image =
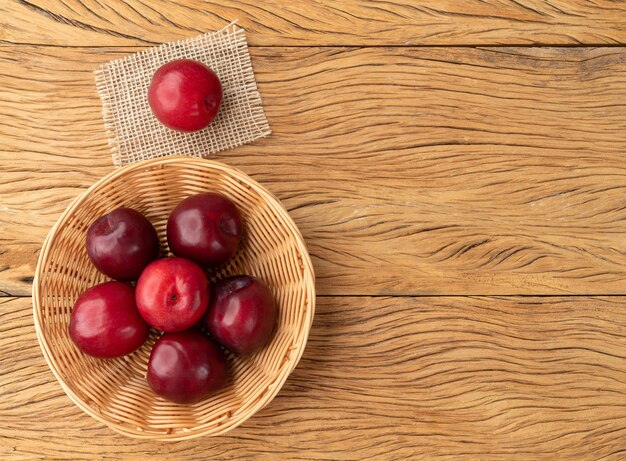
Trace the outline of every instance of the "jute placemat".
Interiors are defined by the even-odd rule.
[[[203,157],[209,154],[240,145],[268,135],[271,131],[263,110],[261,97],[258,91],[250,59],[244,30],[232,23],[222,30],[205,34],[183,41],[163,44],[102,65],[95,73],[97,90],[102,100],[104,122],[112,151],[113,163],[118,166],[141,160],[170,155],[189,155]],[[161,125],[152,113],[147,100],[147,92],[152,76],[158,67],[170,61],[183,58],[198,60],[212,68],[220,78],[223,89],[223,102],[217,117],[208,128],[194,133],[182,133],[171,130]]]

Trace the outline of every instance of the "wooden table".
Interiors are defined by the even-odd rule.
[[[0,459],[303,459],[625,459],[626,448],[626,3],[612,0],[467,0],[460,2],[389,0],[340,1],[66,0],[3,0],[0,4],[0,442]],[[30,295],[33,272],[44,236],[70,201],[112,168],[92,72],[99,64],[151,45],[220,28],[236,17],[248,33],[252,60],[273,134],[267,139],[213,156],[251,174],[282,199],[307,240],[317,274],[318,308],[305,356],[275,401],[228,436],[175,443],[151,443],[122,438],[71,404],[43,360],[34,332]]]

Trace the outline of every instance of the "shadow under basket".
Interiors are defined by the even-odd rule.
[[[285,209],[275,197],[244,173],[221,163],[188,157],[166,157],[132,164],[119,169],[99,180],[68,207],[51,230],[44,243],[37,265],[33,288],[33,307],[36,332],[45,359],[67,395],[84,411],[121,434],[144,439],[179,440],[223,434],[241,424],[273,399],[302,356],[313,319],[315,306],[315,281],[311,261],[300,233]],[[86,288],[108,280],[89,261],[85,247],[86,230],[95,219],[120,206],[131,207],[141,212],[153,223],[159,234],[163,255],[167,254],[165,232],[168,215],[178,203],[188,196],[205,191],[218,192],[230,198],[238,206],[244,221],[244,236],[237,254],[227,265],[209,274],[212,281],[233,274],[253,274],[265,280],[274,294],[278,309],[277,325],[270,341],[260,352],[248,357],[228,356],[230,377],[226,387],[193,405],[174,404],[159,397],[149,388],[146,378],[147,364],[151,349],[160,333],[152,330],[148,341],[135,353],[116,359],[97,359],[81,353],[70,340],[68,329],[70,314],[75,300]]]

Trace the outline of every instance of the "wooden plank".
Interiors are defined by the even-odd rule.
[[[320,297],[315,321],[303,359],[273,403],[228,436],[173,443],[151,443],[122,438],[80,411],[63,394],[44,361],[35,338],[29,299],[1,299],[0,346],[0,459],[145,459],[153,456],[176,459],[309,459],[502,459],[619,459],[626,450],[626,321],[625,298],[446,298],[344,298]]]
[[[626,210],[624,206],[626,130],[626,48],[579,49],[555,48],[458,49],[454,48],[410,49],[254,48],[253,61],[273,134],[267,139],[214,156],[246,171],[273,191],[287,206],[307,241],[318,276],[319,294],[621,294],[626,280]],[[38,251],[47,232],[71,199],[112,168],[91,71],[100,63],[131,51],[127,50],[0,46],[0,249],[0,289],[9,294],[28,295]]]
[[[199,0],[106,0],[6,0],[0,3],[0,41],[8,43],[85,46],[133,45],[171,41],[218,29],[236,18],[249,33],[250,44],[263,46],[414,45],[524,45],[535,44],[597,45],[626,43],[626,3],[609,0],[469,0],[461,2],[422,1],[418,3],[405,0],[346,2],[342,0],[273,2],[223,0],[219,2]]]

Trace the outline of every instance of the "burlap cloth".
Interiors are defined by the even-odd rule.
[[[102,100],[104,122],[112,152],[113,163],[118,166],[141,160],[170,155],[190,155],[202,157],[212,153],[237,146],[268,135],[271,131],[264,113],[249,56],[244,30],[232,23],[220,31],[205,34],[186,40],[154,47],[102,65],[95,73],[97,90]],[[194,133],[180,133],[164,127],[153,115],[148,104],[147,93],[152,76],[158,67],[170,61],[183,58],[198,60],[212,68],[220,78],[223,89],[223,102],[217,117],[208,128]]]

